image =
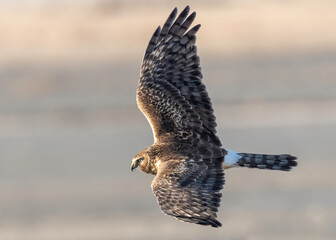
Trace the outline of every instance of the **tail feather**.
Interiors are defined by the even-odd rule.
[[[274,170],[289,171],[294,167],[298,165],[296,160],[297,158],[288,154],[275,155],[259,154],[243,153],[239,153],[237,154],[242,157],[238,159],[238,160],[236,164],[237,166],[253,168],[266,169]]]

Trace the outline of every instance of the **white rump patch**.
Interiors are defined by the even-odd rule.
[[[224,149],[228,152],[227,153],[224,158],[224,168],[233,167],[238,161],[238,160],[242,158],[242,156],[238,155],[240,154],[234,151],[228,150],[230,149]]]

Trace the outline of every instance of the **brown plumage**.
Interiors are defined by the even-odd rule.
[[[196,15],[195,11],[189,15],[189,6],[187,6],[176,19],[177,9],[175,8],[169,16],[162,29],[158,27],[152,37],[145,52],[137,94],[137,104],[151,125],[155,141],[153,145],[139,152],[132,160],[132,170],[137,167],[144,172],[155,175],[152,185],[152,189],[163,212],[183,221],[215,227],[221,226],[220,222],[216,219],[221,197],[220,191],[224,184],[224,169],[239,166],[264,169],[283,170],[289,170],[296,165],[295,157],[288,155],[268,155],[239,153],[223,148],[216,132],[216,123],[211,101],[202,80],[200,61],[195,44],[196,38],[195,34],[199,30],[200,24],[189,29]]]

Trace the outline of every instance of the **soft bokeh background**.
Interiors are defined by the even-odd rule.
[[[92,1],[22,0],[0,1],[0,238],[5,240],[158,239],[334,239],[336,232],[336,179],[335,175],[336,135],[336,2],[331,0],[314,1],[310,0],[273,1],[263,0],[209,1],[100,0]],[[226,172],[226,182],[218,218],[223,224],[223,228],[215,229],[180,222],[161,213],[150,187],[152,176],[137,172],[131,173],[129,168],[131,159],[138,151],[152,143],[152,133],[146,120],[136,108],[135,93],[142,57],[150,36],[156,27],[164,22],[173,7],[183,8],[187,3],[199,13],[196,22],[202,24],[197,41],[205,83],[212,98],[217,117],[219,135],[226,147],[236,151],[271,153],[291,153],[299,157],[299,167],[289,173],[242,169],[233,169]]]

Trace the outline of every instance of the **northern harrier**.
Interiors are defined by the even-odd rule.
[[[137,94],[137,105],[151,125],[154,137],[154,144],[141,151],[133,158],[131,166],[132,171],[138,167],[144,172],[155,175],[151,186],[161,208],[165,214],[173,216],[182,221],[216,227],[220,227],[221,223],[216,219],[221,197],[221,190],[224,184],[224,169],[235,167],[244,167],[288,171],[297,165],[296,157],[287,154],[275,155],[242,153],[233,151],[223,148],[221,142],[216,134],[216,123],[211,101],[202,80],[200,61],[195,44],[196,34],[201,25],[197,25],[188,30],[196,15],[195,11],[189,15],[190,6],[187,6],[176,19],[177,7],[172,11],[162,28],[158,27],[151,38],[145,52]]]

